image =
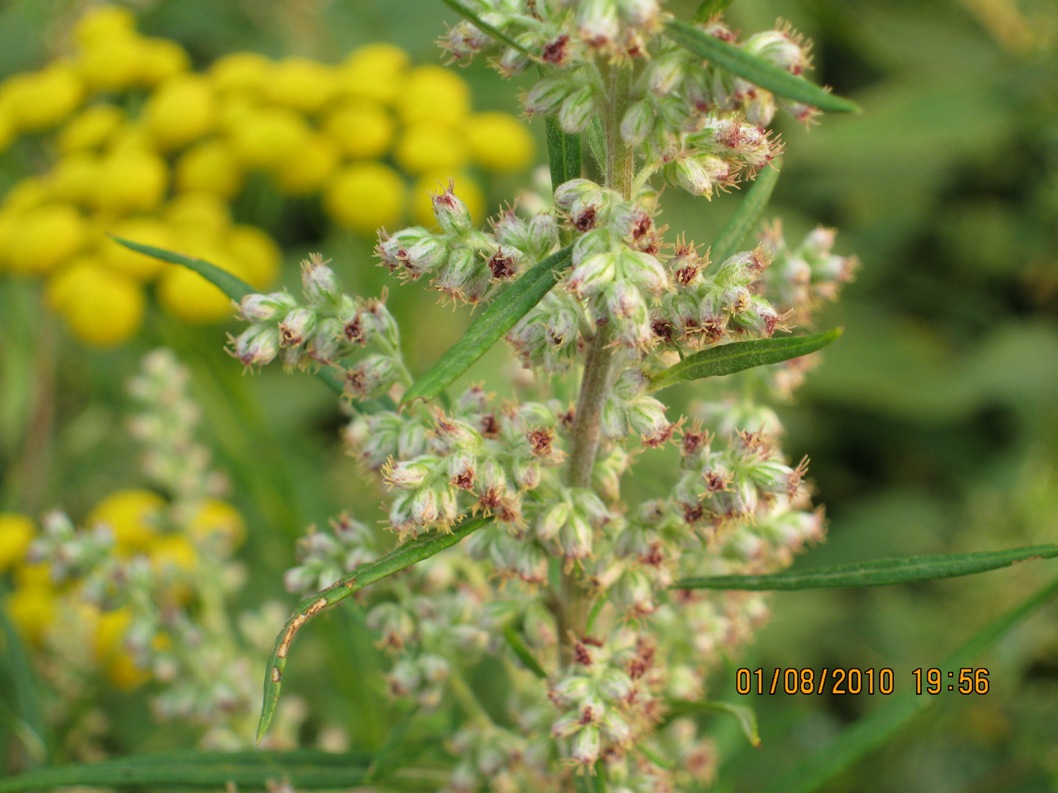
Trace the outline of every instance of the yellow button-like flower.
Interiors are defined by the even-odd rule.
[[[146,682],[149,678],[148,672],[137,665],[126,644],[126,638],[132,622],[132,614],[127,606],[117,609],[100,613],[94,621],[93,642],[93,654],[96,661],[105,671],[109,680],[117,687],[123,690],[131,690]]]
[[[169,314],[185,322],[193,324],[206,324],[233,318],[235,311],[232,302],[223,292],[197,273],[182,267],[171,267],[163,270],[157,281],[156,294],[161,307]],[[209,241],[208,237],[201,242],[181,240],[182,253],[201,258],[227,271],[242,277],[230,254],[226,253],[215,241]]]
[[[130,277],[141,283],[152,280],[164,268],[170,266],[161,260],[129,249],[106,237],[101,243],[99,252],[101,264]],[[119,220],[109,225],[108,232],[116,237],[164,249],[171,249],[175,243],[171,229],[166,223],[155,217],[136,216]]]
[[[63,203],[52,203],[24,211],[19,215],[17,232],[10,241],[10,247],[7,253],[7,262],[11,271],[23,274],[42,274],[50,272],[58,265],[73,256],[81,247],[86,237],[87,227],[83,218],[73,206]]]
[[[49,305],[61,316],[72,335],[86,345],[97,347],[111,347],[128,340],[139,328],[145,312],[145,299],[141,287],[132,279],[91,258],[80,257],[75,261],[52,276],[47,283],[46,294]]]
[[[456,125],[469,114],[471,105],[469,86],[461,77],[449,69],[434,65],[423,65],[409,71],[399,93],[394,101],[399,115],[405,123],[427,122]]]
[[[232,149],[240,161],[248,168],[267,169],[280,161],[309,138],[311,131],[302,116],[287,108],[259,108],[246,111],[231,123],[228,133]]]
[[[85,89],[83,82],[73,69],[63,64],[55,64],[37,72],[15,75],[4,83],[4,103],[7,115],[13,125],[19,130],[35,132],[53,128],[66,119],[78,108],[83,98]]]
[[[317,61],[305,58],[291,57],[275,63],[269,73],[263,87],[263,96],[269,101],[295,110],[301,113],[310,114],[317,112],[333,98],[337,87],[333,68]]]
[[[145,53],[141,38],[133,33],[111,33],[103,37],[89,41],[76,57],[72,65],[90,90],[99,91],[123,91],[135,86],[141,81],[144,65]]]
[[[33,208],[43,205],[51,199],[51,191],[46,179],[39,176],[29,176],[20,180],[9,189],[3,201],[3,210],[8,211],[19,211]]]
[[[111,153],[104,157],[99,180],[93,198],[95,208],[120,215],[151,211],[160,204],[166,193],[169,177],[168,166],[162,158],[147,151],[129,147]]]
[[[340,160],[338,145],[330,138],[318,133],[312,133],[303,143],[292,150],[273,166],[272,172],[279,188],[285,195],[302,196],[316,193],[336,169]]]
[[[176,238],[193,238],[205,236],[216,238],[231,224],[231,214],[229,204],[214,193],[198,191],[178,194],[171,199],[165,208],[164,216],[169,225],[173,228]]]
[[[134,32],[136,24],[136,19],[133,13],[127,8],[114,5],[104,5],[92,9],[84,13],[75,25],[73,32],[74,38],[77,43],[83,46],[99,42],[105,42],[122,35]]]
[[[206,79],[198,75],[180,74],[165,81],[152,93],[145,106],[143,116],[146,128],[156,146],[163,151],[173,151],[201,138],[213,129],[217,116],[215,96],[212,88]]]
[[[6,151],[11,144],[17,137],[17,131],[7,111],[0,104],[0,152]]]
[[[406,189],[403,178],[393,169],[378,163],[355,163],[339,170],[327,185],[323,195],[323,204],[326,211],[338,224],[365,234],[374,234],[379,227],[395,227],[403,218],[406,196]]]
[[[449,183],[453,181],[455,195],[463,201],[471,215],[474,224],[479,225],[483,222],[486,204],[484,194],[478,183],[466,175],[458,174],[454,176],[444,171],[434,171],[422,175],[414,184],[411,194],[411,213],[413,223],[435,229],[437,225],[433,209],[432,196],[446,189]]]
[[[234,270],[246,281],[257,289],[264,290],[270,287],[278,276],[282,261],[282,254],[280,248],[270,236],[259,228],[248,225],[236,224],[229,228],[223,236],[221,243],[235,265]]]
[[[61,158],[47,175],[46,179],[52,195],[59,200],[84,206],[89,204],[100,174],[100,157],[86,150],[69,154]]]
[[[244,542],[246,535],[246,526],[241,514],[228,502],[214,498],[207,498],[200,503],[188,526],[188,533],[197,540],[204,541],[214,537],[222,538],[225,548],[231,549],[239,546]]]
[[[394,156],[396,161],[404,171],[413,175],[435,170],[456,171],[467,161],[469,152],[464,135],[457,129],[443,124],[429,123],[419,123],[406,128],[396,146]]]
[[[524,170],[533,164],[534,151],[535,147],[533,138],[526,126],[509,114],[497,112],[480,112],[472,115],[467,119],[464,127],[467,140],[470,146],[473,159],[488,170],[500,172],[507,172]]]
[[[174,165],[174,184],[177,189],[183,191],[200,191],[213,193],[225,199],[230,199],[238,193],[243,183],[243,173],[230,146],[226,141],[218,139],[210,139],[195,144],[186,150]]]
[[[369,99],[384,103],[391,103],[402,89],[404,75],[410,62],[410,57],[403,49],[387,43],[375,43],[355,49],[336,70],[340,93],[351,96]]]
[[[262,55],[252,52],[239,52],[219,57],[209,68],[207,75],[218,93],[246,93],[255,94],[260,90],[268,79],[272,68],[272,61]]]
[[[192,541],[184,534],[170,533],[157,536],[150,544],[147,553],[155,570],[161,572],[167,567],[172,567],[185,572],[190,572],[198,566],[199,561],[197,551]]]
[[[334,140],[346,156],[353,158],[373,159],[384,155],[390,148],[395,137],[396,123],[391,114],[379,103],[371,100],[362,99],[348,101],[326,115],[322,122],[323,131]]]
[[[4,572],[23,561],[33,538],[35,531],[35,524],[28,516],[17,513],[0,513],[0,573]]]
[[[166,503],[165,499],[155,492],[142,489],[124,489],[110,494],[96,504],[89,514],[86,523],[89,528],[104,523],[110,527],[114,535],[117,548],[127,554],[143,552],[159,532],[158,523],[162,518]]]
[[[141,52],[141,63],[140,84],[147,86],[154,86],[174,76],[187,71],[190,67],[190,57],[184,48],[176,42],[162,38],[144,38],[140,40]]]
[[[125,121],[125,116],[120,108],[109,104],[97,104],[87,107],[65,124],[58,134],[57,140],[59,152],[69,153],[86,149],[100,149]]]
[[[54,620],[58,612],[57,596],[52,588],[43,586],[20,587],[9,594],[4,601],[4,607],[12,622],[23,638],[30,644],[38,647],[42,645],[45,633]]]

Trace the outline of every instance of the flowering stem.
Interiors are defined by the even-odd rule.
[[[612,330],[606,323],[597,327],[587,352],[575,417],[571,432],[570,452],[567,483],[570,487],[589,488],[601,433],[601,412],[610,389],[613,357]],[[619,127],[628,99],[632,75],[631,69],[606,66],[602,75],[607,94],[602,120],[606,145],[605,186],[617,190],[628,199],[632,191],[634,156],[632,150],[621,140]],[[569,663],[572,648],[571,636],[582,637],[586,631],[591,604],[578,569],[574,568],[562,573],[557,609],[557,622],[561,663]]]

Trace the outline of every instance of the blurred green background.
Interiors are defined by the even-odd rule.
[[[811,455],[811,475],[829,519],[829,541],[798,561],[802,567],[908,554],[987,550],[1056,541],[1058,523],[1058,9],[1052,0],[893,0],[737,0],[728,15],[734,26],[750,33],[785,18],[815,43],[816,79],[862,105],[862,115],[826,118],[807,131],[784,119],[785,168],[770,215],[782,215],[791,240],[819,222],[839,228],[837,252],[857,254],[864,263],[857,280],[819,324],[847,328],[792,403],[781,408],[790,456]],[[293,542],[303,528],[355,503],[376,504],[379,496],[341,453],[336,431],[343,421],[328,391],[274,371],[250,380],[221,351],[222,331],[157,322],[131,346],[108,352],[88,352],[60,338],[56,366],[56,432],[44,466],[16,465],[36,361],[7,362],[7,371],[26,375],[2,384],[3,506],[36,513],[55,504],[81,515],[98,494],[134,479],[134,450],[120,429],[123,379],[135,369],[138,354],[163,341],[174,345],[193,368],[216,451],[234,474],[239,503],[256,537],[246,550],[253,574],[247,597],[281,596],[281,573],[293,560]],[[907,731],[827,788],[831,793],[1058,791],[1058,604],[1051,604],[978,661],[990,671],[991,692],[974,698],[945,693]],[[911,669],[933,666],[985,624],[1055,576],[1053,565],[1036,563],[966,579],[890,589],[779,594],[772,599],[775,614],[754,645],[711,678],[713,696],[734,702],[734,667],[892,667],[898,693],[912,687]],[[406,47],[416,64],[441,62],[433,41],[454,18],[441,2],[422,0],[145,0],[135,3],[142,31],[183,42],[199,66],[236,49],[337,61],[355,45],[384,39]],[[780,697],[747,697],[759,712],[762,748],[746,749],[727,723],[717,727],[728,756],[717,790],[751,792],[816,750],[843,728],[882,703],[881,697]],[[43,64],[49,32],[81,4],[16,0],[0,5],[0,75]],[[288,270],[310,248],[332,257],[351,291],[374,295],[388,279],[370,260],[371,241],[292,226],[281,233]],[[395,311],[406,318],[409,361],[420,371],[460,334],[461,323],[421,290],[391,290]],[[665,222],[706,243],[738,202],[737,193],[708,202],[676,200],[666,207]],[[461,73],[473,84],[475,108],[515,111],[514,87],[477,63]],[[42,331],[26,295],[8,304],[5,352],[31,350]],[[344,683],[328,677],[337,667],[303,652],[296,685],[321,692]],[[118,729],[111,748],[120,753],[162,743]],[[485,186],[492,206],[509,197],[520,179],[504,177]],[[472,375],[501,381],[502,358],[492,354]],[[341,703],[330,702],[318,719],[342,719]],[[670,4],[685,17],[697,3]]]

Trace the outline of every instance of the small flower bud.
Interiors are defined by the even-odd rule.
[[[279,352],[280,342],[280,335],[278,329],[272,326],[254,325],[232,340],[232,354],[246,366],[263,366],[274,360]]]
[[[573,92],[563,101],[559,109],[557,118],[562,130],[568,134],[577,134],[584,131],[588,126],[597,111],[594,93],[592,85],[584,85]]]
[[[464,297],[464,291],[474,279],[480,269],[481,262],[473,249],[469,247],[460,245],[452,249],[447,258],[437,277],[432,283],[435,288],[455,298],[460,299]]]
[[[669,276],[663,265],[651,254],[641,251],[624,251],[621,260],[621,273],[640,289],[655,295],[660,295],[669,288]]]
[[[527,244],[522,249],[526,251],[532,259],[537,260],[544,259],[559,243],[558,224],[553,214],[546,212],[542,212],[535,215],[529,222]]]
[[[583,0],[579,4],[577,15],[577,29],[580,36],[588,45],[602,49],[607,49],[617,40],[620,34],[620,24],[617,5],[615,0]]]
[[[568,79],[564,78],[542,79],[533,86],[523,100],[524,109],[527,115],[550,114],[559,108],[572,91]]]
[[[616,255],[611,252],[592,254],[575,266],[566,279],[566,290],[575,296],[583,298],[591,297],[599,293],[612,284],[617,273]]]
[[[473,227],[472,219],[468,209],[462,200],[454,195],[454,185],[450,182],[445,190],[432,196],[433,212],[441,229],[448,234],[459,236],[467,235]]]
[[[301,273],[303,293],[308,304],[314,308],[326,308],[335,309],[340,306],[342,297],[341,291],[335,274],[319,253],[314,253],[301,263]]]
[[[686,65],[685,57],[682,52],[671,52],[656,59],[650,64],[648,80],[649,92],[653,95],[659,97],[666,96],[676,89],[684,77]]]
[[[344,388],[345,392],[360,400],[369,399],[378,395],[388,389],[397,378],[397,371],[392,358],[381,354],[374,354],[366,357],[345,373]]]
[[[434,473],[441,461],[435,456],[422,456],[411,460],[403,460],[397,463],[388,465],[383,468],[383,479],[389,487],[405,490],[415,490],[421,487]]]
[[[620,124],[620,134],[625,143],[634,147],[640,146],[655,128],[656,118],[654,110],[647,101],[642,100],[632,104],[625,113]]]
[[[582,767],[592,767],[599,758],[601,749],[601,739],[599,727],[589,724],[578,731],[573,738],[570,753],[570,759]]]
[[[314,331],[317,325],[318,317],[314,310],[302,307],[298,307],[286,314],[283,321],[279,323],[280,343],[281,347],[300,347]]]
[[[276,292],[268,294],[249,294],[244,296],[239,303],[240,316],[248,322],[257,323],[271,322],[277,320],[297,305],[293,297],[284,292]]]

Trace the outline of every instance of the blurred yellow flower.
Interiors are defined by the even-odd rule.
[[[272,66],[262,87],[263,96],[270,102],[287,107],[304,114],[312,114],[324,107],[333,97],[337,87],[332,67],[307,58],[291,57],[279,61]]]
[[[408,54],[400,48],[388,43],[377,43],[360,47],[353,51],[337,69],[336,77],[340,92],[347,95],[369,99],[384,103],[391,103],[402,89],[403,78],[410,61]]]
[[[188,70],[190,66],[190,57],[184,48],[171,40],[160,38],[142,38],[140,42],[141,50],[141,69],[140,82],[145,85],[152,86]]]
[[[282,261],[282,254],[277,244],[268,234],[255,226],[236,224],[227,229],[222,238],[221,243],[230,256],[230,261],[235,263],[234,270],[245,280],[257,289],[264,289],[275,281],[278,275]]]
[[[217,237],[231,224],[231,211],[228,203],[214,193],[201,191],[177,194],[165,205],[163,215],[173,229],[174,237],[187,239],[198,236]]]
[[[456,129],[445,124],[427,123],[419,123],[406,127],[395,149],[394,158],[399,166],[406,172],[412,175],[418,175],[428,171],[444,170],[449,171],[456,171],[467,161],[469,152],[464,135]]]
[[[156,293],[160,304],[167,313],[186,322],[194,324],[209,323],[233,317],[235,312],[232,301],[217,288],[197,273],[182,267],[168,267],[163,270],[157,282]],[[205,259],[211,263],[230,271],[234,269],[219,250],[194,246],[192,255]]]
[[[45,179],[53,197],[83,206],[89,203],[96,187],[101,168],[100,158],[96,154],[86,151],[77,151],[62,157],[47,175]]]
[[[66,123],[58,133],[57,141],[59,152],[68,153],[85,149],[97,149],[104,145],[108,139],[125,121],[124,113],[117,107],[109,104],[94,104],[84,109]]]
[[[13,624],[28,643],[39,647],[43,642],[45,631],[54,620],[58,611],[57,595],[50,586],[19,586],[4,598],[4,607]]]
[[[126,645],[126,637],[132,621],[132,614],[129,608],[124,607],[98,613],[94,620],[88,620],[94,624],[92,649],[96,663],[105,670],[107,676],[116,687],[125,690],[131,690],[146,682],[149,678],[149,673],[136,664]]]
[[[351,164],[338,171],[325,187],[323,198],[324,207],[333,220],[342,226],[367,234],[373,234],[380,226],[392,227],[399,223],[404,213],[406,188],[403,178],[393,169],[379,163],[368,162]]]
[[[97,37],[92,37],[74,59],[73,66],[90,90],[99,91],[121,91],[136,86],[142,78],[145,56],[145,51],[138,36],[129,32],[101,31]]]
[[[4,572],[23,561],[30,545],[35,532],[35,524],[28,516],[17,513],[0,513],[0,573]]]
[[[108,238],[99,243],[101,264],[141,282],[145,282],[154,278],[167,265],[160,260],[129,249]],[[170,249],[177,243],[168,225],[157,217],[145,216],[135,216],[119,220],[109,225],[108,232],[117,237],[161,248]]]
[[[236,52],[221,57],[208,68],[207,75],[219,93],[227,93],[244,92],[255,93],[260,90],[268,78],[272,67],[271,61],[263,55],[253,52]]]
[[[111,39],[122,34],[130,33],[135,30],[136,19],[131,10],[120,6],[112,5],[103,5],[86,11],[78,20],[73,31],[74,39],[82,46]]]
[[[204,77],[190,74],[179,74],[165,81],[149,96],[143,111],[145,126],[154,144],[162,151],[173,151],[199,139],[212,130],[217,114],[215,97],[211,86]]]
[[[7,117],[16,128],[22,131],[36,132],[52,128],[68,118],[79,107],[84,95],[84,86],[78,75],[68,66],[61,64],[54,64],[40,71],[14,75],[4,82],[2,101]]]
[[[464,127],[465,134],[471,150],[473,159],[488,170],[500,172],[520,171],[532,166],[535,146],[533,138],[526,126],[509,114],[497,112],[480,112],[467,117]]]
[[[288,152],[273,168],[273,174],[280,190],[287,195],[302,196],[317,193],[339,164],[340,154],[337,144],[330,137],[317,133],[311,133],[303,142]]]
[[[220,139],[208,139],[197,143],[187,149],[176,162],[174,169],[174,186],[179,191],[201,191],[210,192],[227,199],[234,197],[243,185],[243,173],[228,143]]]
[[[400,91],[394,101],[399,115],[405,123],[427,122],[456,125],[469,114],[471,105],[469,85],[461,77],[450,70],[436,65],[425,65],[409,70]]]
[[[263,107],[248,110],[229,122],[228,134],[232,149],[236,156],[246,167],[267,169],[280,161],[309,138],[310,129],[303,117],[289,108]]]
[[[241,514],[228,502],[214,498],[207,498],[200,503],[187,528],[190,535],[197,541],[204,541],[214,537],[222,538],[225,548],[231,549],[239,546],[244,542],[246,535],[246,526]]]
[[[101,162],[101,171],[93,200],[94,207],[120,215],[153,210],[161,203],[165,196],[169,179],[169,171],[166,161],[152,152],[132,148],[124,148],[106,155]]]
[[[171,566],[183,572],[193,571],[198,565],[198,553],[191,539],[182,534],[171,533],[159,535],[154,538],[147,549],[147,554],[155,570],[161,572],[167,567]]]
[[[322,124],[323,131],[334,140],[346,156],[359,159],[367,159],[381,157],[389,150],[395,137],[396,123],[391,114],[379,103],[371,100],[362,99],[348,101],[338,106],[324,117]]]
[[[131,278],[90,257],[78,257],[74,262],[49,278],[46,290],[46,298],[50,307],[61,316],[72,335],[84,344],[95,347],[111,347],[128,340],[140,327],[147,306],[141,287]]]
[[[90,528],[104,523],[112,529],[118,551],[126,556],[146,551],[154,537],[159,533],[158,523],[166,506],[166,500],[155,492],[142,489],[123,489],[110,494],[96,504],[87,516],[86,527]]]
[[[86,223],[75,207],[64,203],[50,203],[20,212],[17,217],[17,231],[8,242],[9,247],[6,252],[7,263],[12,272],[24,274],[46,274],[77,252],[84,242],[87,230]]]

